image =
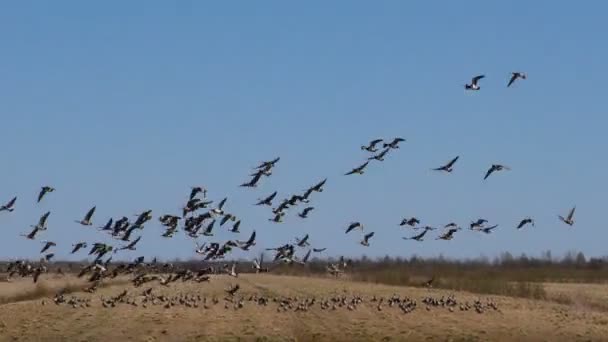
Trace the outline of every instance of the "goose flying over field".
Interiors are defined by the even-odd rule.
[[[307,218],[310,211],[314,210],[314,207],[306,207],[302,212],[298,213],[298,216],[302,218]]]
[[[483,227],[484,224],[488,222],[486,219],[483,219],[481,218],[475,221],[471,222],[470,227],[471,230],[475,230],[474,229]]]
[[[220,222],[220,227],[224,225],[228,220],[236,221],[236,216],[233,215],[229,213],[226,213],[223,217],[221,221]]]
[[[282,219],[285,214],[284,212],[279,212],[275,214],[273,218],[269,219],[269,221],[276,223],[282,223],[283,221],[283,219]]]
[[[196,197],[198,193],[202,193],[203,194],[203,198],[206,198],[207,190],[202,187],[198,186],[196,186],[191,188],[191,192],[189,198],[191,200],[192,200]]]
[[[424,229],[420,234],[410,237],[403,237],[404,240],[410,240],[423,241],[423,239],[425,235],[431,229]]]
[[[531,224],[534,228],[535,224],[535,223],[533,219],[529,217],[527,217],[520,221],[520,222],[517,227],[517,229],[519,229],[523,228],[526,224]]]
[[[263,174],[258,172],[259,173],[254,174],[253,178],[248,182],[244,183],[239,186],[243,187],[257,187],[257,184],[261,178]]]
[[[488,227],[482,227],[478,230],[480,231],[487,234],[490,234],[492,231],[493,230],[498,227],[498,224]]]
[[[120,250],[136,250],[135,245],[140,241],[141,237],[141,235],[127,245],[120,248],[114,251],[115,253]]]
[[[17,197],[13,197],[10,201],[0,207],[0,212],[4,211],[13,212],[15,203],[16,203]]]
[[[50,211],[47,212],[41,216],[38,222],[34,227],[38,228],[40,230],[46,230],[47,228],[47,221],[50,214]]]
[[[313,248],[313,252],[318,253],[320,253],[326,250],[328,248]]]
[[[451,240],[453,238],[453,234],[457,232],[461,228],[450,228],[443,234],[436,238],[437,239],[447,240]]]
[[[213,230],[216,220],[214,219],[209,223],[203,232],[203,235],[208,237],[213,236],[212,230]]]
[[[48,186],[43,186],[40,191],[38,197],[37,202],[40,202],[46,194],[52,192],[56,190],[52,187]]]
[[[415,217],[411,217],[413,218],[403,218],[400,224],[400,226],[403,226],[408,225],[413,227],[418,224],[420,224],[420,220]]]
[[[326,177],[325,179],[318,183],[309,189],[316,192],[323,192],[323,187],[326,183],[327,179]]]
[[[246,241],[237,241],[238,246],[243,250],[247,251],[250,247],[255,245],[257,243],[255,242],[256,236],[256,231],[254,230],[251,235],[249,239]]]
[[[256,273],[260,273],[265,272],[266,274],[269,270],[267,269],[269,268],[263,267],[263,255],[262,253],[262,257],[258,263],[258,260],[256,259],[253,260],[253,268],[255,269]]]
[[[369,240],[373,237],[375,233],[373,232],[371,232],[365,235],[364,236],[363,240],[361,241],[360,242],[361,245],[368,247],[370,244],[369,245]]]
[[[450,173],[453,171],[453,167],[456,162],[459,158],[459,156],[457,156],[454,158],[446,164],[437,168],[435,168],[432,170],[439,171],[444,171]]]
[[[384,158],[391,148],[389,147],[387,147],[379,153],[370,157],[368,157],[368,160],[371,160],[384,161]]]
[[[353,169],[344,175],[360,174],[364,174],[364,170],[367,166],[369,163],[369,161],[366,161],[365,163]]]
[[[23,236],[31,240],[34,240],[36,235],[40,230],[41,229],[36,226],[35,226],[32,231],[28,234],[21,234],[21,236]]]
[[[269,161],[264,161],[262,162],[256,167],[253,169],[264,169],[270,167],[274,167],[276,163],[280,160],[280,157],[278,157],[274,159]]]
[[[72,254],[76,253],[79,250],[87,247],[87,243],[85,242],[79,242],[75,244],[74,243],[71,253]]]
[[[305,247],[310,245],[308,241],[309,239],[309,234],[307,234],[301,239],[296,238],[296,245],[299,247]]]
[[[473,77],[471,81],[471,84],[465,84],[465,89],[468,90],[476,90],[474,91],[480,90],[481,87],[478,84],[478,83],[481,79],[485,77],[485,75],[480,75]]]
[[[371,141],[370,141],[368,145],[366,146],[361,146],[361,150],[366,150],[366,151],[374,153],[378,151],[378,150],[376,147],[377,144],[383,141],[383,139],[375,139]]]
[[[384,143],[383,146],[385,148],[398,149],[399,147],[399,143],[405,141],[405,139],[398,137],[397,137],[392,140],[392,141],[388,143]]]
[[[276,197],[277,193],[277,190],[270,195],[265,198],[261,199],[258,199],[258,202],[254,205],[263,205],[272,206],[272,202],[275,197]]]
[[[491,166],[486,173],[484,177],[484,180],[488,178],[491,174],[498,171],[507,170],[512,170],[508,167],[503,165],[497,164],[492,164]]]
[[[523,80],[527,79],[527,75],[525,73],[521,72],[511,72],[512,75],[508,83],[507,87],[509,87],[518,79],[523,79]]]
[[[567,217],[565,219],[562,215],[558,216],[561,221],[571,226],[573,226],[574,222],[574,215],[576,208],[576,206],[570,210],[570,211]]]
[[[350,223],[345,232],[346,234],[353,230],[358,228],[362,230],[363,231],[364,226],[359,222],[354,222]]]
[[[96,209],[96,206],[93,206],[86,214],[82,220],[77,220],[76,223],[78,223],[84,226],[91,226],[92,224],[91,220],[94,213]]]
[[[57,245],[55,244],[57,243],[50,241],[43,241],[45,244],[42,249],[41,248],[40,254],[42,254],[50,248]]]
[[[233,225],[233,226],[230,230],[230,232],[235,233],[240,233],[239,228],[241,224],[241,220],[236,221]]]

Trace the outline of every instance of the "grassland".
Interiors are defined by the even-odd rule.
[[[126,289],[132,294],[140,294],[146,287],[134,288],[123,279],[117,279],[92,294],[79,291],[83,282],[70,276],[48,276],[35,286],[30,279],[16,279],[12,282],[0,282],[0,341],[187,341],[210,340],[264,340],[391,341],[447,340],[456,341],[604,341],[608,335],[608,312],[606,307],[608,288],[606,284],[552,283],[543,284],[544,296],[538,299],[512,297],[496,295],[486,296],[463,291],[377,284],[333,278],[243,274],[236,278],[215,275],[210,283],[177,282],[168,287],[153,284],[153,292],[166,295],[195,293],[208,298],[218,297],[220,303],[204,308],[150,306],[146,308],[122,304],[112,308],[104,308],[99,298],[114,296]],[[269,296],[329,297],[343,294],[361,296],[365,301],[355,309],[321,310],[317,305],[306,312],[277,312],[274,302],[264,307],[246,301],[243,309],[225,308],[223,300],[226,288],[237,283],[242,287],[238,295],[245,297],[255,294]],[[440,297],[454,294],[459,302],[491,297],[499,309],[480,313],[432,307],[428,311],[419,301],[426,296]],[[390,296],[394,294],[409,297],[419,302],[418,308],[409,314],[388,307],[381,311],[369,301],[374,296]],[[72,295],[91,299],[90,307],[76,308],[66,305],[55,305],[51,298],[56,291],[65,287],[72,291]]]

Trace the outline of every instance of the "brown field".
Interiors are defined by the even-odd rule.
[[[35,286],[30,279],[15,279],[12,283],[0,282],[0,341],[185,341],[208,340],[259,340],[396,341],[440,340],[461,341],[590,341],[608,340],[608,285],[596,284],[545,284],[546,298],[541,300],[455,292],[458,303],[480,299],[485,302],[489,298],[497,304],[499,310],[488,310],[482,313],[437,307],[428,308],[420,302],[424,296],[440,297],[454,293],[448,290],[383,285],[326,278],[308,278],[289,276],[243,274],[237,279],[226,276],[216,276],[208,283],[177,282],[168,287],[150,284],[156,294],[198,294],[209,299],[208,308],[192,308],[181,305],[166,308],[162,305],[134,306],[127,304],[118,304],[113,308],[103,308],[100,298],[115,296],[127,288],[134,298],[149,286],[135,288],[123,280],[108,284],[93,294],[79,291],[84,283],[72,277],[55,277],[49,276]],[[365,300],[352,311],[342,307],[335,310],[322,310],[317,303],[306,312],[285,311],[277,312],[278,304],[271,301],[266,307],[245,301],[242,309],[235,310],[232,304],[226,308],[224,300],[226,288],[237,283],[242,287],[237,296],[246,298],[253,294],[269,296],[290,296],[323,298],[337,295],[360,296]],[[373,296],[392,296],[394,293],[417,301],[418,306],[413,312],[405,314],[398,308],[384,305],[382,312],[369,300]],[[76,308],[66,304],[55,305],[52,299],[56,291],[64,286],[73,292],[65,297],[91,298],[90,307]],[[213,297],[219,298],[219,304],[210,303]]]

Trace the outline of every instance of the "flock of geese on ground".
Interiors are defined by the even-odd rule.
[[[195,241],[195,253],[205,261],[222,260],[236,249],[248,251],[256,244],[256,231],[252,230],[245,240],[231,239],[223,242],[211,241],[199,244],[198,239],[202,236],[211,240],[214,236],[214,229],[228,224],[230,233],[241,234],[242,218],[227,209],[228,197],[216,202],[208,198],[207,188],[196,186],[191,188],[180,214],[165,214],[157,217],[164,230],[161,237],[172,238],[182,228],[183,232]],[[209,274],[218,274],[217,270],[206,268],[195,271],[189,270],[163,269],[169,276],[152,275],[144,270],[158,269],[156,261],[146,264],[141,256],[130,264],[120,264],[110,271],[109,266],[113,255],[124,250],[135,251],[142,238],[143,227],[153,218],[152,210],[146,210],[136,215],[133,221],[128,217],[111,218],[96,230],[106,234],[123,245],[118,246],[103,242],[93,242],[87,254],[94,257],[92,263],[83,268],[80,275],[91,274],[90,280],[98,283],[101,279],[127,273],[134,273],[134,285],[154,280],[164,285],[180,279],[206,281]],[[316,207],[309,205],[315,193],[322,193],[327,182],[326,178],[299,193],[292,195],[275,204],[277,191],[258,199],[256,206],[267,207],[271,210],[268,220],[273,223],[281,223],[289,210],[302,204],[303,208],[296,213],[302,219],[308,218]],[[321,253],[327,249],[323,247],[312,247],[307,235],[273,248],[265,249],[274,252],[273,262],[305,265],[312,253]],[[388,154],[398,149],[406,140],[400,137],[389,139],[374,139],[360,149],[369,153],[364,162],[343,174],[347,176],[363,175],[372,162],[383,162]],[[9,264],[9,275],[33,276],[35,282],[40,275],[48,270],[45,264],[53,259],[54,253],[50,250],[58,245],[52,241],[43,241],[40,263],[36,264],[25,260],[14,261]],[[262,162],[251,171],[249,180],[239,186],[246,188],[257,188],[264,177],[270,177],[281,158],[277,158]],[[401,219],[400,226],[409,228],[417,233],[402,239],[423,241],[427,233],[439,228],[421,224],[421,220],[414,216]],[[47,222],[52,212],[46,211],[30,231],[21,235],[33,241],[47,229]],[[362,233],[360,245],[369,246],[376,232],[364,232],[364,225],[356,220],[345,227],[346,235],[356,230]],[[499,224],[491,224],[483,217],[469,223],[469,230],[490,234]],[[451,221],[435,239],[451,240],[462,227]],[[97,207],[93,206],[75,223],[85,226],[92,226]],[[492,175],[512,169],[502,164],[491,164],[483,175],[484,182]],[[452,173],[460,157],[455,156],[445,164],[431,169],[438,172]],[[347,267],[342,257],[339,263],[327,265],[327,272],[338,276]],[[47,199],[56,189],[51,186],[43,186],[37,197],[37,203]],[[12,213],[16,207],[18,197],[14,197],[0,207],[0,212]],[[71,255],[90,247],[88,241],[77,241],[71,246]],[[470,84],[465,85],[466,90],[480,91],[479,81],[486,76],[480,75],[473,78]],[[565,216],[558,216],[561,221],[572,227],[576,206]],[[252,268],[257,272],[268,272],[261,258],[253,260]],[[235,262],[230,266],[225,264],[221,272],[236,277],[238,273]],[[526,73],[514,72],[508,83],[508,88],[518,79],[527,79]],[[524,217],[516,227],[520,229],[529,224],[535,226],[534,218]],[[307,249],[298,256],[297,249]]]

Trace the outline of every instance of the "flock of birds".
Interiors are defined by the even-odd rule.
[[[144,226],[153,218],[152,210],[144,210],[133,220],[126,216],[111,218],[96,230],[123,244],[119,246],[104,242],[92,242],[87,254],[95,259],[81,270],[79,276],[90,275],[89,280],[95,284],[91,288],[95,289],[104,278],[113,278],[121,274],[133,274],[133,284],[137,286],[155,280],[163,286],[179,280],[208,281],[210,274],[224,273],[238,278],[237,264],[226,265],[219,271],[209,267],[198,270],[176,269],[169,264],[160,269],[156,260],[146,264],[141,256],[133,262],[110,267],[113,255],[124,250],[134,251],[140,243]],[[216,202],[208,198],[207,188],[196,186],[191,188],[180,214],[170,213],[157,217],[164,230],[162,237],[171,238],[181,229],[186,235],[194,240],[194,252],[205,261],[223,260],[235,249],[249,251],[256,243],[256,231],[252,230],[246,239],[229,239],[223,242],[209,241],[199,244],[199,237],[214,239],[214,229],[228,224],[230,233],[240,234],[243,225],[240,217],[227,209],[228,197]],[[273,223],[282,223],[289,209],[303,205],[296,215],[302,219],[308,218],[316,207],[310,205],[314,194],[324,192],[327,177],[299,193],[277,202],[277,191],[258,199],[256,206],[270,208],[269,221]],[[294,265],[308,263],[312,253],[323,253],[327,248],[311,246],[309,234],[307,234],[300,238],[266,250],[274,252],[273,263],[284,263]],[[388,154],[398,149],[406,140],[400,137],[389,139],[374,139],[360,149],[369,153],[364,162],[343,174],[347,176],[363,175],[370,163],[383,162]],[[57,242],[43,241],[40,262],[36,263],[25,260],[19,260],[9,263],[8,275],[32,276],[36,282],[40,275],[48,271],[47,263],[53,259],[54,254],[51,250],[57,247]],[[239,186],[246,188],[257,188],[263,178],[271,176],[281,158],[277,158],[262,162],[251,171],[249,180]],[[428,232],[439,228],[421,224],[421,220],[416,217],[407,217],[402,219],[399,225],[415,231],[414,235],[402,238],[408,240],[423,241]],[[47,223],[52,212],[47,211],[39,218],[30,231],[21,235],[33,241],[48,228]],[[345,227],[346,235],[356,230],[362,233],[360,242],[361,246],[370,246],[375,231],[366,232],[362,223],[354,220]],[[470,230],[490,234],[499,224],[490,224],[485,218],[478,218],[468,225]],[[452,222],[443,226],[443,231],[435,239],[451,240],[462,227]],[[97,207],[93,206],[75,223],[85,226],[92,226]],[[460,156],[456,156],[443,165],[432,168],[436,172],[453,173]],[[341,258],[339,262],[327,264],[327,272],[333,275],[340,275],[348,264]],[[491,164],[482,178],[486,181],[490,176],[511,169],[504,164]],[[0,212],[13,213],[17,204],[16,196],[0,207]],[[269,268],[264,266],[263,253],[260,260],[254,259],[251,267],[256,272],[268,272]],[[56,190],[51,186],[43,186],[37,197],[38,204]],[[564,216],[558,215],[560,220],[570,226],[574,225],[575,206]],[[477,91],[481,89],[478,82],[486,76],[480,75],[472,78],[471,83],[466,85],[464,89]],[[74,254],[89,247],[89,241],[76,241],[69,250]],[[513,72],[507,86],[511,86],[518,79],[527,80],[526,73]],[[534,219],[526,216],[516,225],[518,230],[529,224],[534,226]],[[169,274],[162,277],[159,273]]]

